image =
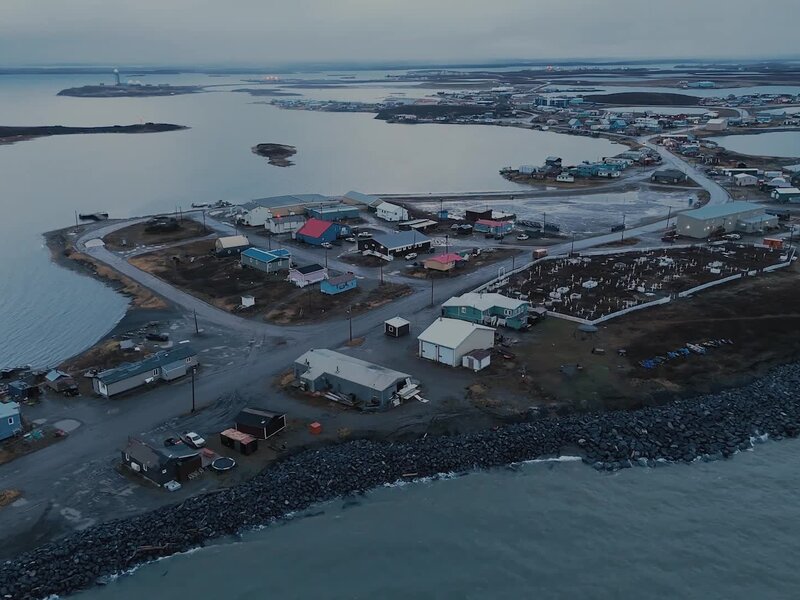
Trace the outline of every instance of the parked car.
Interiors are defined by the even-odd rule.
[[[327,249],[332,249],[333,247],[333,245],[331,243],[327,242],[322,242],[321,245],[322,248]]]
[[[357,241],[355,237],[351,236],[345,238],[346,241],[351,243],[355,243]]]
[[[417,258],[419,254],[411,252],[413,253],[406,254],[404,258],[407,260],[413,260]]]
[[[200,448],[204,447],[206,442],[201,436],[194,432],[184,432],[181,436],[181,440],[188,445],[194,448]]]
[[[530,236],[527,234],[524,233],[517,235],[516,239],[520,241],[524,241],[530,239]]]
[[[726,240],[736,241],[741,240],[741,235],[735,233],[731,233],[723,236],[721,237]]]
[[[164,445],[165,447],[169,447],[177,445],[180,441],[180,440],[174,437],[169,437],[164,440]]]
[[[372,238],[373,236],[374,235],[370,232],[359,232],[356,237],[363,239]]]

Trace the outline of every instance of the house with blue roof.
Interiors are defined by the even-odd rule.
[[[348,273],[323,280],[320,283],[320,291],[325,294],[330,295],[336,295],[357,288],[357,279],[353,273]]]
[[[241,253],[240,259],[242,267],[250,267],[266,273],[276,273],[280,271],[287,271],[291,266],[291,254],[289,250],[283,248],[271,250],[266,250],[258,248],[249,248]]]

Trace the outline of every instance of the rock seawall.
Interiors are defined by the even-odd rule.
[[[635,411],[600,413],[537,420],[481,432],[392,443],[361,440],[301,452],[272,467],[246,483],[125,520],[107,522],[40,547],[0,566],[0,597],[27,599],[66,594],[90,586],[107,575],[125,571],[140,563],[195,547],[206,540],[265,524],[292,511],[303,510],[312,504],[363,491],[405,478],[496,467],[580,448],[585,461],[600,470],[614,470],[637,465],[652,466],[661,461],[688,462],[697,458],[720,459],[752,446],[754,438],[796,437],[800,429],[800,363],[777,368],[766,377],[742,388]]]

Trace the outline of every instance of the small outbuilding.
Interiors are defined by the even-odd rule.
[[[10,438],[22,432],[22,422],[19,402],[4,402],[0,404],[0,441]]]
[[[280,413],[261,408],[248,407],[240,411],[235,420],[235,429],[239,431],[253,436],[258,439],[265,440],[285,429],[286,425],[286,417],[284,413]]]
[[[456,267],[458,263],[462,262],[464,259],[461,255],[454,253],[446,253],[423,260],[423,265],[425,269],[447,272],[452,270]]]
[[[253,436],[233,428],[229,428],[220,433],[220,442],[223,446],[237,450],[244,455],[248,455],[252,454],[258,450],[258,440]]]
[[[490,327],[456,319],[451,319],[440,317],[418,336],[418,353],[419,357],[452,366],[460,366],[464,355],[474,350],[483,349],[490,349],[494,347],[495,330]]]
[[[476,372],[481,370],[489,366],[491,361],[491,352],[483,349],[477,349],[479,350],[474,350],[466,354],[462,357],[462,366]]]
[[[331,295],[335,295],[357,288],[357,277],[352,273],[346,273],[338,276],[323,280],[320,283],[320,291],[325,294]]]
[[[77,392],[77,385],[73,378],[69,374],[57,369],[53,369],[45,375],[45,384],[51,389],[59,393],[64,393]],[[124,350],[121,344],[120,348]]]
[[[401,337],[410,333],[410,322],[398,316],[384,322],[384,334],[391,337]]]
[[[243,235],[231,236],[219,237],[215,242],[215,254],[219,257],[237,255],[251,246],[248,238]]]
[[[274,273],[287,270],[291,267],[291,254],[289,250],[283,248],[272,250],[265,250],[257,248],[248,248],[242,252],[240,260],[243,267],[250,267],[266,273]]]

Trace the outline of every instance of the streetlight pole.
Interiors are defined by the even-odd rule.
[[[626,216],[624,212],[623,214],[622,225],[620,242],[621,244],[624,240],[625,226],[625,220]]]
[[[193,414],[196,410],[195,395],[195,383],[196,367],[192,367],[192,371],[191,373],[192,377],[191,382],[192,388],[192,407],[191,411]]]

